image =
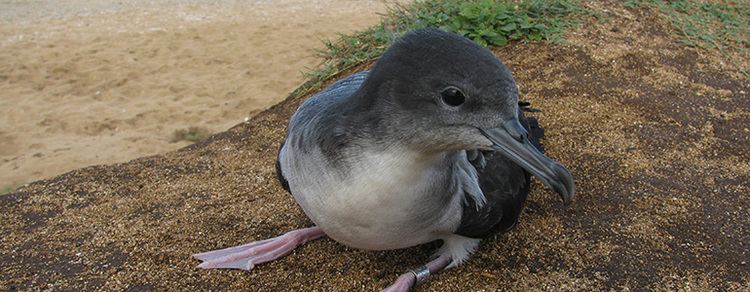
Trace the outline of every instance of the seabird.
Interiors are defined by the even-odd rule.
[[[372,70],[356,73],[339,81],[305,101],[290,119],[285,140],[279,150],[276,169],[283,187],[291,193],[315,226],[289,232],[278,237],[234,247],[193,255],[201,262],[199,268],[226,268],[251,270],[254,266],[283,256],[304,242],[326,236],[350,247],[369,250],[385,250],[406,248],[438,240],[444,243],[425,266],[401,275],[388,290],[404,291],[431,274],[463,263],[476,248],[481,239],[510,229],[517,223],[530,189],[530,175],[534,175],[560,195],[565,203],[573,200],[575,187],[571,173],[559,163],[544,155],[538,142],[542,132],[534,119],[525,117],[519,103],[517,86],[509,70],[490,51],[459,35],[432,28],[414,30],[398,39],[373,66]]]

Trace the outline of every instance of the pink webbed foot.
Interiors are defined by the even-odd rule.
[[[277,237],[233,247],[196,254],[192,256],[199,260],[204,261],[197,267],[207,269],[215,268],[222,269],[234,269],[251,270],[255,265],[271,261],[286,255],[298,246],[308,241],[316,239],[325,235],[321,229],[316,226],[292,231]]]
[[[423,281],[432,274],[436,273],[444,269],[451,261],[449,257],[444,255],[442,255],[431,261],[421,268],[403,274],[390,286],[384,289],[383,292],[405,292],[410,290],[414,285]]]

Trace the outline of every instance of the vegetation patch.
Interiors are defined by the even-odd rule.
[[[318,51],[318,55],[325,61],[317,68],[306,73],[310,81],[296,90],[291,94],[295,98],[302,96],[311,91],[320,89],[323,81],[339,73],[355,66],[375,59],[380,56],[389,45],[402,34],[410,30],[428,27],[437,27],[463,35],[484,46],[503,46],[512,41],[546,41],[554,43],[563,42],[565,30],[575,27],[578,22],[575,16],[591,13],[579,5],[578,1],[568,0],[523,0],[519,1],[501,0],[481,0],[467,1],[445,0],[428,0],[391,8],[380,24],[367,30],[349,35],[340,35],[338,40],[325,42],[325,49]]]
[[[0,189],[0,195],[4,195],[12,192],[17,188],[10,186],[6,186],[1,188]]]
[[[185,129],[176,130],[173,135],[170,141],[174,143],[177,142],[182,141],[197,142],[208,137],[211,134],[209,130],[201,127],[190,127]]]
[[[717,1],[707,2],[703,1],[675,0],[668,1],[658,0],[629,0],[624,3],[629,9],[647,6],[654,7],[667,16],[674,27],[679,31],[682,43],[688,46],[712,50],[717,50],[736,67],[747,76],[749,68],[744,68],[734,60],[736,56],[746,59],[750,58],[750,2],[745,0],[735,1]]]
[[[410,30],[428,27],[437,27],[463,35],[484,46],[502,46],[514,41],[544,41],[552,43],[563,43],[565,32],[576,27],[585,16],[594,16],[603,21],[602,13],[585,8],[576,0],[476,0],[468,1],[446,0],[424,0],[405,5],[392,7],[379,24],[367,30],[348,35],[341,34],[336,41],[325,41],[325,48],[316,52],[324,60],[321,65],[305,73],[310,80],[292,93],[292,98],[299,98],[309,92],[320,89],[324,80],[353,67],[378,58],[389,45],[402,34]],[[682,43],[688,46],[718,51],[743,74],[748,76],[747,62],[738,62],[737,59],[750,60],[750,2],[742,0],[711,1],[687,0],[628,0],[622,3],[628,8],[648,7],[656,9],[667,17],[680,33]]]

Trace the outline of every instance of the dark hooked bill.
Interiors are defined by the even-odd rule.
[[[493,143],[493,147],[525,169],[542,180],[545,185],[551,188],[560,195],[564,203],[570,203],[573,199],[575,195],[575,186],[572,174],[562,165],[546,156],[533,146],[528,139],[528,133],[516,119],[505,121],[501,127],[485,129],[479,128],[480,132],[485,136]]]

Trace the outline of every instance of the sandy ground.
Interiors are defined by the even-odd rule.
[[[318,63],[311,49],[323,47],[321,40],[335,37],[338,32],[344,33],[368,27],[376,23],[387,5],[382,1],[322,0],[318,1],[287,0],[283,1],[146,1],[72,0],[68,1],[0,1],[0,188],[12,187],[88,165],[122,162],[138,157],[160,153],[185,146],[191,142],[171,142],[173,131],[194,126],[205,128],[212,132],[222,131],[282,99],[303,81],[301,71]]]

